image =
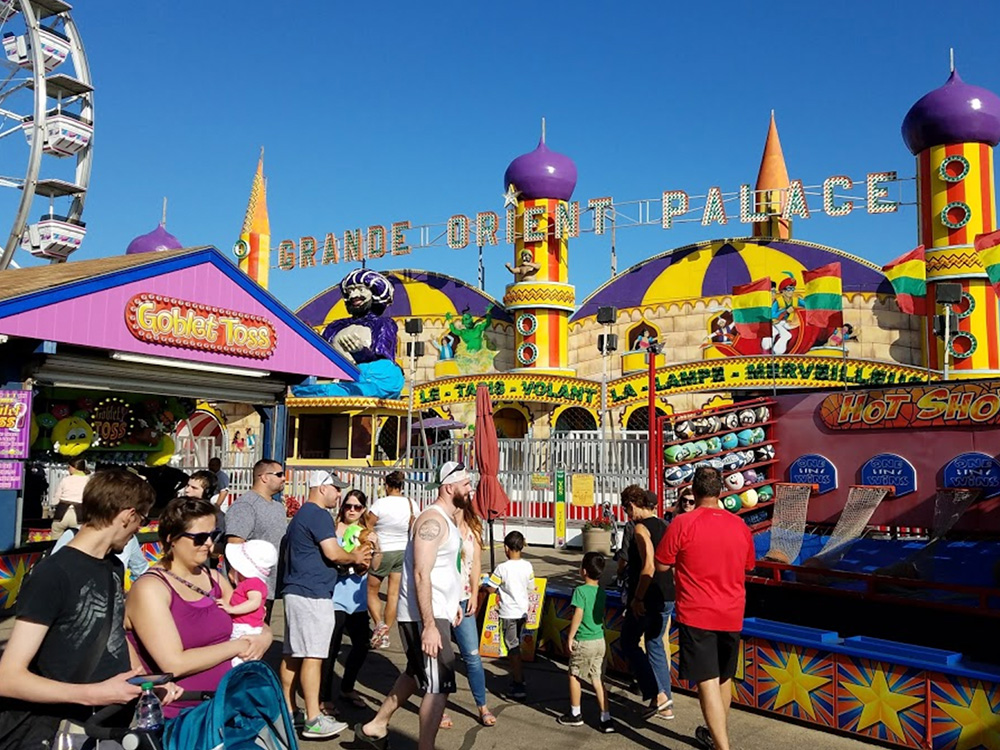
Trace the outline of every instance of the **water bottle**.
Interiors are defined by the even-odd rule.
[[[139,699],[133,719],[132,728],[144,730],[153,733],[159,733],[163,730],[164,722],[161,703],[154,691],[152,682],[146,682],[141,685],[142,693]]]

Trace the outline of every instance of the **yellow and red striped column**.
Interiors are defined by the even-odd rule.
[[[959,316],[959,324],[950,341],[951,357],[950,363],[951,377],[971,378],[998,374],[1000,370],[1000,335],[998,331],[998,299],[973,248],[975,236],[995,230],[997,220],[994,181],[993,148],[985,143],[960,143],[931,146],[917,153],[919,222],[920,241],[927,248],[928,316],[940,314],[944,309],[934,304],[937,284],[942,282],[961,283],[963,292],[962,302],[954,307]],[[929,321],[927,336],[928,365],[934,369],[943,370],[945,342],[934,335]]]
[[[569,367],[568,339],[569,319],[575,307],[575,288],[568,283],[568,236],[556,237],[556,212],[567,212],[574,208],[565,201],[542,198],[519,200],[516,207],[515,222],[514,265],[521,266],[526,252],[531,254],[531,262],[540,266],[535,274],[508,286],[503,305],[514,314],[516,335],[514,372],[571,375],[575,372]]]

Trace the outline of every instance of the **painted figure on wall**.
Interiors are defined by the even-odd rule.
[[[448,323],[450,332],[459,338],[467,351],[471,353],[481,351],[486,343],[485,332],[492,323],[492,310],[488,310],[485,316],[477,322],[471,314],[466,311],[461,318],[462,328],[457,327],[452,320],[454,316],[450,313],[445,314],[445,319]]]
[[[788,353],[789,345],[799,326],[799,320],[797,312],[797,300],[795,295],[797,288],[795,276],[791,272],[785,271],[786,276],[777,286],[777,294],[772,281],[772,338],[763,338],[762,345],[764,351],[780,355]]]
[[[725,310],[715,317],[710,323],[711,331],[709,337],[709,341],[714,344],[732,344],[735,339],[737,331],[731,311]]]
[[[294,396],[363,396],[381,398],[398,398],[404,385],[404,374],[395,361],[397,341],[397,327],[395,321],[384,313],[393,300],[393,287],[388,278],[376,271],[362,268],[350,272],[341,282],[341,292],[350,317],[333,321],[324,329],[322,336],[342,355],[354,362],[361,374],[358,382],[318,383],[296,386],[292,389]]]
[[[450,332],[441,337],[440,344],[432,339],[430,342],[431,346],[438,352],[438,360],[443,362],[455,359],[455,350],[460,340],[458,337]]]

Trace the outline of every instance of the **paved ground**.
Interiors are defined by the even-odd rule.
[[[584,693],[583,711],[587,726],[578,728],[562,727],[554,719],[568,708],[565,665],[542,657],[526,667],[529,699],[515,704],[495,697],[506,689],[509,681],[502,661],[486,660],[485,667],[491,708],[499,720],[495,728],[481,728],[476,718],[475,709],[465,677],[459,676],[459,691],[451,700],[448,708],[456,727],[439,732],[437,746],[441,750],[470,750],[535,748],[541,750],[587,750],[624,747],[685,749],[698,747],[692,735],[701,718],[696,698],[675,693],[675,721],[642,722],[639,712],[641,708],[620,678],[609,677],[607,681],[614,716],[620,732],[614,736],[597,733],[598,710],[593,695]],[[873,745],[734,707],[731,716],[731,733],[736,750],[801,750],[805,747],[818,747],[827,750],[859,750]],[[398,646],[398,635],[394,633],[392,648],[371,653],[362,671],[358,688],[371,705],[368,710],[346,705],[339,707],[339,718],[351,725],[369,719],[394,681],[404,661]],[[541,548],[529,551],[537,575],[548,577],[551,584],[575,585],[579,551],[562,552]],[[394,750],[416,749],[418,704],[415,698],[395,716],[389,733]],[[302,742],[303,747],[330,748],[358,748],[350,728],[337,738],[324,742]],[[12,621],[0,622],[0,647],[5,644]],[[273,625],[279,638],[283,628],[280,605],[276,610]],[[276,643],[268,660],[276,666],[281,644]]]
[[[695,728],[702,722],[696,698],[687,695],[675,694],[675,721],[642,722],[639,712],[641,708],[620,678],[608,678],[613,714],[620,731],[615,736],[597,733],[598,710],[593,695],[584,693],[583,711],[587,726],[576,728],[558,726],[555,720],[568,707],[565,665],[542,657],[526,667],[529,697],[525,702],[512,703],[496,697],[506,689],[509,681],[502,661],[486,660],[486,676],[491,708],[499,719],[496,728],[480,727],[466,680],[459,676],[459,691],[449,703],[449,710],[456,727],[438,733],[437,748],[444,750],[469,750],[533,748],[548,750],[586,750],[623,747],[688,749],[700,746],[692,739]],[[741,750],[802,750],[803,746],[821,747],[825,750],[857,750],[872,746],[850,738],[822,732],[741,709],[734,709],[730,717],[734,748]],[[394,633],[392,648],[371,653],[361,674],[359,689],[372,706],[365,710],[346,705],[339,708],[339,718],[351,725],[371,717],[404,662],[398,646],[398,639]],[[535,549],[530,554],[537,576],[547,576],[552,583],[575,584],[575,568],[580,557],[579,551],[562,553],[549,549]],[[395,715],[390,731],[391,746],[396,750],[416,749],[418,703],[416,697]],[[324,742],[303,743],[303,747],[332,748],[359,748],[349,728],[337,739]],[[275,621],[275,632],[280,633],[279,623]]]

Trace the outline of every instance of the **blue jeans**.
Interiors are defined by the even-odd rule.
[[[453,627],[452,632],[466,666],[466,673],[470,688],[478,708],[487,705],[485,681],[485,675],[479,651],[479,635],[475,615],[470,616],[466,615],[468,600],[464,600],[460,605],[463,615],[462,620],[458,627]]]
[[[671,699],[671,679],[669,661],[663,640],[674,606],[674,602],[666,602],[662,613],[649,613],[637,618],[631,609],[627,610],[622,626],[621,635],[622,649],[631,666],[644,700],[652,700],[661,692]],[[639,645],[640,638],[645,638],[645,653]]]

